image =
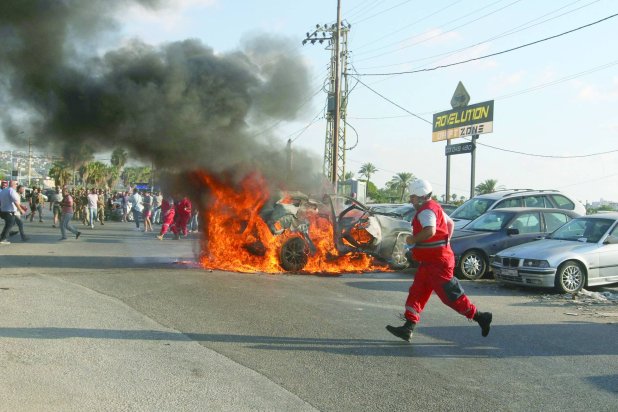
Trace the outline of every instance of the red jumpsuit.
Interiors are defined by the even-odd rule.
[[[420,264],[409,292],[405,307],[405,318],[414,323],[418,323],[422,312],[433,291],[436,293],[443,303],[469,319],[473,318],[476,312],[476,308],[467,297],[457,279],[453,276],[455,260],[453,252],[448,243],[449,236],[446,218],[439,204],[431,199],[419,208],[412,221],[413,234],[419,233],[423,228],[418,218],[419,213],[427,209],[432,211],[436,216],[436,234],[425,241],[417,243],[413,249],[413,256]]]
[[[189,221],[191,217],[191,210],[192,206],[190,201],[186,196],[183,199],[175,203],[176,214],[174,220],[174,225],[171,226],[170,230],[177,236],[180,232],[184,236],[188,236],[188,231],[187,226]]]
[[[160,232],[160,236],[163,236],[168,231],[169,227],[173,224],[175,215],[175,209],[173,203],[174,202],[170,203],[167,199],[163,198],[161,205],[161,212],[163,223]]]

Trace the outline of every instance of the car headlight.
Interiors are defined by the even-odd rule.
[[[502,258],[496,255],[492,256],[491,255],[490,264],[502,264]]]
[[[549,268],[549,262],[545,260],[529,259],[524,259],[523,264],[522,266],[526,267],[545,268]]]

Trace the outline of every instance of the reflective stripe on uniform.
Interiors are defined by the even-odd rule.
[[[433,248],[437,247],[446,246],[448,243],[447,239],[442,241],[431,242],[421,243],[416,243],[415,246],[417,248]]]
[[[410,312],[417,315],[420,315],[420,313],[415,310],[411,307],[409,306],[405,306],[405,309]]]

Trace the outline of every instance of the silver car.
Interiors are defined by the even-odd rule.
[[[496,279],[501,282],[512,284],[545,287],[553,287],[564,293],[575,293],[584,287],[595,286],[618,282],[618,213],[613,212],[575,218],[559,228],[544,239],[505,249],[494,256],[491,264]]]

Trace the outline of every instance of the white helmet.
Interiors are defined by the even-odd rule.
[[[423,179],[416,179],[410,183],[408,187],[410,195],[415,195],[421,197],[427,196],[428,194],[432,193],[432,188],[431,184],[427,181]]]

